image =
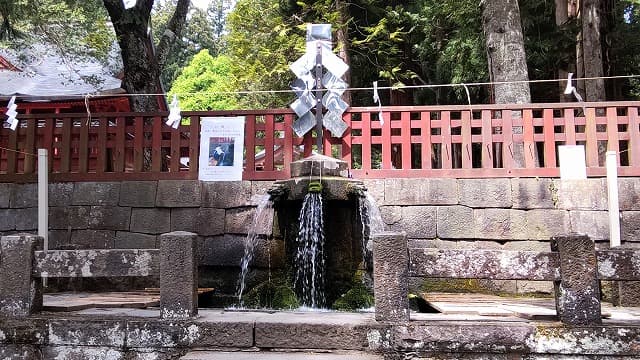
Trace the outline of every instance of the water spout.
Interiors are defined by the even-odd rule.
[[[244,306],[242,296],[246,286],[246,278],[248,274],[249,265],[252,261],[255,254],[255,248],[261,234],[270,234],[272,229],[274,216],[272,196],[268,194],[261,197],[256,209],[252,225],[245,239],[244,252],[241,262],[241,271],[237,287],[237,296],[240,309]]]
[[[300,297],[302,305],[312,308],[322,308],[326,306],[325,282],[326,280],[324,240],[323,199],[320,191],[311,191],[311,183],[310,190],[304,198],[302,207],[299,217],[299,230],[297,240],[297,251],[295,257],[295,288]],[[318,186],[314,186],[314,190],[318,190]]]

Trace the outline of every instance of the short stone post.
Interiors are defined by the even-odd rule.
[[[9,316],[27,316],[42,309],[42,285],[40,279],[36,278],[32,275],[34,263],[34,251],[41,246],[42,238],[34,235],[12,235],[0,237],[0,315]]]
[[[406,234],[402,233],[382,232],[384,233],[373,234],[373,265],[375,308],[375,319],[378,321],[407,321],[410,319],[408,295],[408,248]]]
[[[588,236],[575,234],[564,236],[552,237],[551,242],[551,251],[559,251],[561,280],[554,283],[555,292],[556,310],[561,322],[567,325],[601,325],[601,313],[600,292],[597,269],[597,261],[594,242]]]
[[[197,253],[196,234],[188,232],[178,231],[160,235],[160,313],[162,319],[181,319],[197,315],[198,309],[198,295],[197,291],[198,285]]]

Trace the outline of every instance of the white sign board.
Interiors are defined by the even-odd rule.
[[[558,147],[560,167],[560,178],[563,180],[572,180],[587,179],[586,172],[585,149],[583,145],[562,145]]]
[[[199,180],[204,181],[235,181],[242,180],[243,162],[244,130],[244,117],[207,117],[201,119],[201,124],[199,164]]]

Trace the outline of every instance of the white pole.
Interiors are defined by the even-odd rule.
[[[608,193],[609,218],[610,232],[610,247],[613,248],[621,245],[620,236],[620,226],[619,207],[618,190],[617,167],[617,155],[616,151],[607,151],[606,156],[607,181]]]
[[[47,149],[38,149],[38,235],[44,238],[44,250],[48,251],[48,154]]]

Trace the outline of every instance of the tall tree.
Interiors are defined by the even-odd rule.
[[[496,84],[493,89],[494,103],[504,104],[509,103],[531,103],[531,96],[528,81],[529,80],[519,7],[517,0],[484,0],[483,5],[483,23],[486,40],[486,46],[490,78],[492,82],[523,81],[519,83]]]
[[[602,54],[601,31],[602,21],[602,0],[581,0],[581,16],[582,20],[581,43],[581,52],[584,77],[591,78],[598,78],[600,79],[585,80],[584,87],[585,97],[587,101],[604,101],[606,97],[604,82],[602,78],[604,74]]]
[[[120,46],[124,69],[123,87],[130,94],[153,94],[164,93],[160,81],[160,70],[164,64],[172,42],[179,38],[183,28],[190,3],[190,0],[178,0],[175,11],[167,26],[155,51],[153,42],[149,33],[151,12],[154,0],[137,0],[135,6],[126,9],[122,0],[103,0],[104,5],[111,19]],[[137,111],[150,111],[157,110],[160,105],[156,96],[133,96],[131,100],[132,110]]]

